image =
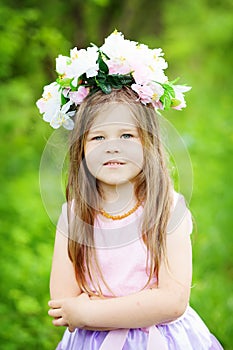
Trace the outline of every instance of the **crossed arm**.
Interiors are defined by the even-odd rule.
[[[113,298],[99,299],[91,299],[87,294],[82,293],[76,281],[72,265],[67,254],[67,238],[57,231],[56,235],[50,283],[50,291],[52,300],[49,303],[49,315],[53,317],[53,324],[56,326],[68,326],[71,331],[75,328],[97,329],[101,330],[105,329],[146,327],[174,320],[183,314],[187,306],[189,299],[192,274],[192,253],[190,237],[187,232],[188,228],[188,216],[186,215],[179,227],[172,233],[167,236],[167,255],[169,267],[168,269],[166,262],[162,262],[159,273],[159,284],[154,288],[145,290],[126,296]]]

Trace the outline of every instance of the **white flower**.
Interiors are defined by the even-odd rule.
[[[161,57],[163,54],[161,49],[157,49],[151,50],[145,45],[141,44],[137,46],[137,51],[135,52],[134,59],[133,58],[131,64],[133,72],[132,74],[137,84],[145,84],[151,81],[162,83],[164,83],[168,80],[163,70],[167,68],[167,62]]]
[[[125,58],[127,57],[129,52],[136,48],[137,43],[133,41],[125,40],[123,34],[115,30],[113,33],[106,38],[104,43],[100,48],[100,50],[106,54],[110,59],[116,59]]]
[[[71,59],[69,57],[60,55],[56,58],[56,72],[61,75],[66,75],[67,67],[71,62]]]
[[[61,96],[60,85],[55,82],[44,87],[44,91],[41,99],[38,100],[36,104],[40,111],[43,115],[43,120],[50,123],[51,126],[56,129],[60,127],[61,125],[68,130],[72,130],[74,126],[74,122],[70,117],[74,116],[75,111],[68,112],[68,111],[73,103],[72,101],[68,101],[66,104],[61,107]]]
[[[86,49],[77,50],[77,48],[74,48],[71,52],[71,63],[67,66],[66,75],[69,78],[74,78],[73,82],[72,83],[73,86],[77,86],[78,80],[78,79],[82,74],[86,73],[87,78],[95,76],[98,74],[99,65],[96,63],[98,58],[98,48],[96,47],[89,47],[85,50]]]
[[[164,88],[159,84],[155,82],[151,82],[149,85],[153,91],[152,100],[152,101],[157,102],[158,102],[160,98],[164,93]]]
[[[181,109],[186,107],[186,102],[184,98],[184,93],[190,90],[191,88],[192,87],[181,85],[173,85],[173,87],[175,94],[175,104],[172,108],[177,110],[181,110]]]
[[[51,121],[50,120],[50,125],[55,129],[60,128],[58,127],[62,126],[68,130],[72,130],[74,127],[74,122],[70,117],[74,116],[75,115],[75,111],[68,112],[72,103],[71,101],[70,101],[63,105],[61,109],[59,109],[53,117]]]
[[[38,100],[36,104],[40,111],[43,115],[43,119],[48,122],[50,122],[51,121],[53,117],[60,108],[61,104],[61,98],[60,85],[55,82],[45,86],[43,91],[42,98]]]
[[[132,71],[132,67],[130,62],[132,57],[133,57],[137,46],[136,42],[124,39],[123,34],[115,30],[112,34],[105,39],[105,43],[101,46],[100,50],[105,54],[106,54],[109,59],[106,59],[106,64],[108,65],[110,74],[128,74]]]
[[[147,60],[148,64],[157,69],[161,69],[162,70],[167,69],[168,65],[164,58],[161,56],[165,56],[164,55],[161,48],[157,48],[159,49],[149,49],[147,53]]]
[[[79,54],[79,49],[78,51],[77,47],[74,47],[74,48],[70,50],[70,57],[72,61],[76,60],[78,58]]]

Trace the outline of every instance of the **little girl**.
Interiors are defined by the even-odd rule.
[[[93,46],[85,50],[72,49],[70,57],[58,56],[56,69],[59,75],[58,81],[45,87],[43,95],[37,104],[45,120],[55,128],[62,125],[71,131],[69,156],[70,160],[66,197],[67,201],[63,206],[57,227],[50,283],[51,300],[49,313],[55,326],[68,326],[59,345],[57,350],[192,350],[217,350],[223,348],[189,304],[192,273],[191,243],[192,219],[183,197],[174,191],[170,178],[159,130],[157,110],[173,108],[180,109],[186,106],[183,94],[190,88],[170,83],[164,73],[167,64],[163,58],[161,49],[151,50],[146,46],[124,39],[123,35],[115,31],[105,40],[105,44],[100,48]]]

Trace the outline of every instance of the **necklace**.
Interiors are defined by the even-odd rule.
[[[115,216],[110,214],[105,211],[103,210],[105,209],[100,209],[100,214],[109,219],[116,220],[120,220],[127,217],[133,213],[137,210],[141,203],[139,200],[134,207],[127,212],[121,215],[115,215]]]

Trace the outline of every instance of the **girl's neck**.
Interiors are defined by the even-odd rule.
[[[115,186],[103,185],[101,188],[103,195],[103,197],[101,203],[101,209],[112,215],[117,215],[122,214],[128,211],[134,207],[137,202],[137,199],[134,192],[134,186],[132,183],[128,182],[127,183]]]

